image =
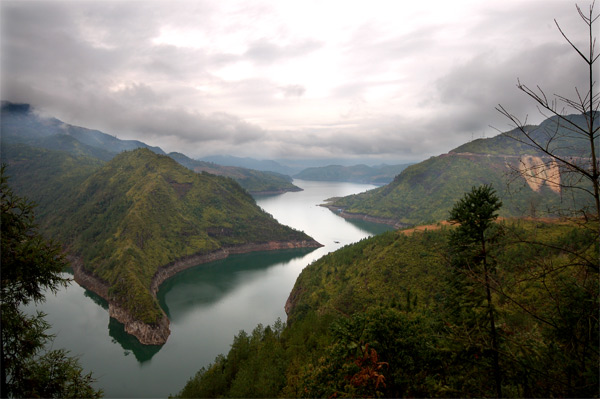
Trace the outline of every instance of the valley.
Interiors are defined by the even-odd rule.
[[[365,237],[389,230],[385,225],[362,223],[353,224],[332,214],[326,209],[317,206],[324,197],[343,195],[374,188],[374,186],[345,183],[331,184],[316,182],[294,181],[303,191],[274,196],[256,197],[257,204],[283,223],[305,231],[325,246],[318,248],[294,249],[233,255],[228,258],[190,268],[175,275],[161,284],[157,294],[158,301],[169,317],[171,334],[165,345],[143,345],[135,338],[125,332],[124,325],[108,317],[108,303],[75,283],[55,295],[49,295],[46,302],[36,308],[47,313],[52,328],[51,332],[56,334],[55,345],[64,347],[79,355],[83,366],[98,376],[98,387],[103,388],[107,397],[131,397],[166,396],[177,393],[200,364],[208,364],[219,354],[227,351],[234,335],[242,329],[250,331],[259,323],[269,325],[279,318],[285,322],[284,304],[301,269],[324,255]]]

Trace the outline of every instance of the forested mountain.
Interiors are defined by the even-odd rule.
[[[291,175],[298,171],[297,170],[273,160],[260,160],[247,157],[240,157],[220,155],[210,156],[201,158],[201,161],[203,161],[220,165],[239,167],[261,171],[268,172],[273,172],[284,175]]]
[[[193,172],[167,156],[156,154],[145,148],[123,152],[104,164],[92,158],[75,156],[56,151],[34,148],[21,144],[8,144],[2,148],[3,162],[8,162],[7,171],[17,191],[40,203],[40,224],[44,234],[63,243],[72,255],[76,281],[109,300],[109,314],[124,323],[128,332],[137,336],[142,343],[163,344],[169,333],[168,322],[155,297],[156,291],[162,281],[183,268],[206,261],[225,257],[229,253],[295,247],[315,247],[320,245],[303,233],[281,225],[257,206],[253,198],[231,178]]]
[[[520,137],[519,131],[515,130],[487,139],[479,139],[461,146],[447,153],[408,167],[388,185],[362,193],[341,198],[330,199],[327,205],[344,217],[369,218],[400,226],[431,222],[444,219],[453,203],[472,187],[483,184],[493,184],[504,204],[500,216],[527,216],[556,215],[557,209],[564,208],[565,200],[571,208],[580,208],[589,198],[580,190],[564,191],[557,186],[561,179],[567,179],[566,174],[535,149],[515,139]],[[589,143],[572,137],[563,125],[557,129],[556,118],[551,118],[539,125],[529,127],[534,136],[551,147],[554,153],[568,156],[572,159],[589,159]],[[518,172],[528,168],[531,174],[537,165],[536,175],[551,176],[543,185],[538,177],[532,174],[526,178]],[[569,120],[584,127],[587,119],[582,115],[571,115]],[[552,184],[552,178],[558,179]]]
[[[456,228],[434,225],[422,232],[396,231],[382,234],[345,247],[318,260],[302,271],[287,301],[288,324],[259,325],[250,333],[242,332],[234,338],[228,355],[219,355],[212,364],[201,369],[179,393],[181,397],[496,397],[492,367],[492,355],[483,269],[476,267],[460,268],[464,260],[450,240]],[[507,397],[596,397],[598,393],[598,249],[594,226],[582,226],[576,223],[546,223],[538,221],[510,220],[492,226],[487,251],[493,269],[492,292],[500,355],[499,360],[502,394]]]
[[[301,189],[292,183],[292,178],[286,175],[273,172],[255,170],[232,166],[225,166],[210,162],[195,160],[188,157],[183,154],[173,152],[168,154],[172,158],[181,164],[197,172],[204,172],[233,178],[244,188],[252,194],[276,194],[286,192],[301,191]]]
[[[351,166],[332,165],[321,167],[313,167],[305,169],[293,177],[304,180],[327,181],[333,181],[350,182],[374,184],[386,184],[392,181],[394,177],[411,164],[389,165],[384,164],[377,166],[370,166],[362,164]]]
[[[6,142],[14,142],[28,144],[43,148],[64,150],[79,155],[87,155],[96,157],[106,161],[110,159],[119,152],[139,148],[148,148],[157,153],[165,154],[160,148],[149,146],[137,140],[122,140],[97,130],[93,130],[67,124],[55,118],[44,118],[37,115],[29,104],[15,104],[3,101],[0,124],[2,135],[2,140]]]
[[[99,131],[71,125],[54,118],[45,118],[37,115],[29,104],[16,104],[3,101],[1,109],[0,122],[0,127],[2,135],[2,144],[19,143],[41,148],[65,151],[76,156],[91,156],[107,162],[122,151],[131,150],[138,148],[147,148],[158,154],[165,154],[161,148],[149,146],[142,142],[135,140],[121,140],[114,136]],[[180,153],[170,153],[171,157],[190,169],[200,172],[204,171],[233,178],[244,188],[252,193],[278,193],[301,190],[294,186],[288,176],[237,167],[228,167],[194,160]]]

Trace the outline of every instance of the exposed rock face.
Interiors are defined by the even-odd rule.
[[[561,180],[559,167],[557,162],[553,159],[546,161],[539,157],[529,155],[520,157],[519,171],[525,179],[527,183],[532,190],[538,192],[541,188],[545,183],[550,189],[560,195],[561,189],[560,184]]]
[[[74,279],[81,286],[99,295],[109,302],[109,316],[124,324],[126,332],[136,337],[144,345],[161,345],[165,343],[170,335],[169,321],[165,313],[157,325],[147,324],[133,318],[129,313],[109,296],[109,283],[101,279],[84,269],[82,259],[74,256],[68,257],[74,272]],[[276,241],[253,244],[248,244],[220,249],[210,253],[193,255],[173,262],[159,268],[153,277],[150,288],[152,295],[156,297],[159,287],[165,280],[186,269],[205,263],[226,258],[231,254],[239,254],[252,252],[299,248],[315,248],[323,246],[314,240],[306,240],[304,241]]]
[[[127,311],[113,302],[109,302],[109,316],[124,324],[126,332],[136,337],[143,345],[163,345],[167,340],[170,334],[169,326],[170,322],[165,313],[157,325],[150,325],[134,319]]]

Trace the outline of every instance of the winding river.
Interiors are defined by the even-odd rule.
[[[166,281],[158,291],[158,299],[171,320],[171,334],[166,344],[161,346],[145,346],[124,332],[122,324],[108,317],[107,305],[102,299],[74,283],[54,295],[49,294],[45,303],[36,307],[47,314],[46,319],[52,326],[50,333],[55,335],[53,348],[65,348],[78,357],[85,370],[92,371],[106,397],[166,397],[170,394],[176,394],[196,371],[212,362],[218,354],[227,352],[234,336],[242,329],[251,332],[258,324],[271,325],[279,318],[285,322],[284,305],[297,277],[304,267],[327,253],[371,235],[390,230],[388,226],[342,219],[327,209],[316,205],[328,198],[361,192],[376,187],[362,184],[303,181],[295,179],[294,183],[305,191],[255,198],[258,204],[282,223],[304,231],[325,246],[315,250],[302,249],[235,255],[223,260],[191,268]],[[34,312],[36,308],[30,307],[28,312]]]

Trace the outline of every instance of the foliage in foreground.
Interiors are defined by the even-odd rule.
[[[21,307],[31,303],[38,303],[44,300],[45,291],[56,292],[58,288],[69,283],[60,274],[66,265],[59,246],[45,241],[37,231],[34,219],[34,205],[26,199],[14,195],[8,184],[3,164],[0,179],[1,213],[1,343],[1,388],[2,397],[57,397],[66,398],[89,397],[100,397],[102,392],[94,389],[91,385],[94,381],[90,373],[85,375],[76,358],[69,357],[65,350],[44,350],[50,344],[52,337],[45,332],[50,327],[40,312],[35,315],[26,315]]]
[[[182,397],[461,397],[488,397],[497,395],[494,367],[496,351],[502,395],[508,397],[597,397],[599,393],[598,366],[598,245],[593,226],[572,223],[512,220],[493,224],[487,236],[487,254],[490,270],[488,283],[490,298],[486,295],[485,275],[470,267],[458,267],[454,257],[450,237],[456,228],[443,228],[415,233],[389,232],[340,249],[309,265],[300,275],[290,297],[291,307],[287,326],[277,323],[271,327],[258,326],[250,335],[242,331],[235,338],[229,354],[217,357],[214,363],[198,372],[177,396]],[[492,344],[490,332],[490,304],[493,312],[498,342]]]

